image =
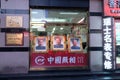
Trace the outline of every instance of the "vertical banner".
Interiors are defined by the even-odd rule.
[[[103,18],[103,65],[105,70],[113,70],[114,68],[114,64],[115,60],[114,62],[115,58],[114,60],[114,53],[113,55],[114,51],[114,47],[113,43],[114,45],[113,40],[113,18],[111,17],[105,17],[107,18]]]

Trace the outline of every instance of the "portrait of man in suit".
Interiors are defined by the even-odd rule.
[[[53,35],[52,38],[52,43],[51,43],[53,51],[54,50],[63,50],[63,52],[66,48],[65,41],[65,36],[63,35]]]
[[[45,51],[46,49],[46,38],[44,37],[37,37],[36,40],[36,48],[35,46],[36,51]]]
[[[63,48],[63,41],[61,37],[60,36],[56,36],[55,38],[54,36],[54,43],[55,41],[54,48]]]
[[[79,52],[83,51],[82,41],[81,38],[73,37],[71,38],[69,38],[69,48],[71,52]]]
[[[79,39],[75,38],[73,38],[72,40],[71,38],[71,42],[72,44],[71,49],[80,49],[80,43]]]

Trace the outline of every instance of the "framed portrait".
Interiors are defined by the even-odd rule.
[[[7,27],[11,28],[9,27],[13,28],[16,27],[14,28],[18,27],[22,27],[23,21],[23,17],[21,16],[6,16],[6,27]]]
[[[81,38],[71,37],[70,37],[68,41],[70,41],[68,43],[68,47],[70,52],[82,52],[83,50],[82,42]]]
[[[65,36],[59,35],[55,35],[53,36],[52,37],[52,41],[51,46],[52,44],[52,50],[65,50],[66,46],[65,45]]]
[[[42,52],[47,52],[48,48],[47,44],[48,46],[48,41],[46,36],[37,36],[39,37],[35,37],[34,42],[34,52],[40,53],[39,52],[41,53]]]
[[[23,33],[6,33],[5,36],[5,45],[8,46],[22,46],[23,44],[23,39],[24,41],[23,37]]]

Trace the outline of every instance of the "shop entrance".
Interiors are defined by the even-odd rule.
[[[114,28],[115,36],[115,45],[116,57],[116,64],[117,64],[116,68],[119,69],[120,69],[120,20],[118,19],[116,19],[115,22],[115,30]]]
[[[88,18],[87,11],[76,10],[60,9],[31,9],[31,14],[30,38],[31,51],[30,52],[30,68],[31,70],[38,69],[54,68],[58,68],[65,67],[69,68],[70,67],[81,67],[85,69],[88,69]]]

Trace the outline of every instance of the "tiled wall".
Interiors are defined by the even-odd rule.
[[[22,16],[23,18],[23,23],[22,28],[26,30],[26,32],[29,28],[29,0],[1,0],[1,5],[0,20],[1,21],[0,24],[0,43],[1,41],[0,46],[0,74],[3,73],[27,73],[29,69],[29,34],[23,36],[24,40],[23,38],[23,46],[6,46],[5,43],[5,33],[8,33],[1,30],[4,30],[2,29],[6,30],[6,16]],[[23,31],[20,33],[24,33]]]
[[[89,27],[90,31],[89,37],[90,36],[89,42],[90,44],[89,43],[90,51],[90,67],[91,71],[102,71],[103,69],[103,54],[102,50],[103,50],[102,42],[103,44],[102,39],[102,0],[90,0],[90,5],[89,9],[90,15],[89,19],[90,23],[90,29]]]

